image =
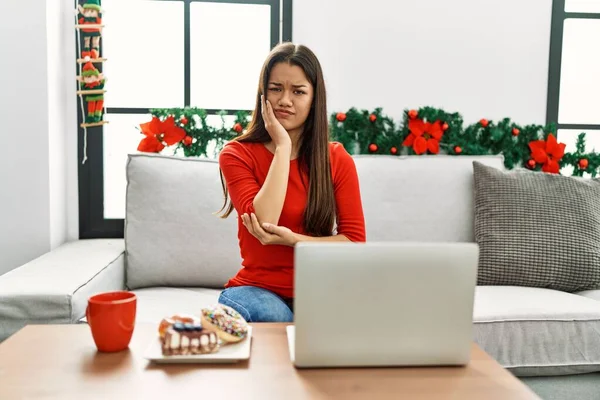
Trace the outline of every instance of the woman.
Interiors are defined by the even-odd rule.
[[[313,52],[304,46],[285,43],[277,46],[272,50],[262,68],[254,112],[246,133],[228,143],[221,152],[219,159],[225,201],[222,218],[226,218],[235,208],[238,215],[238,235],[243,267],[226,285],[218,301],[235,309],[249,322],[293,322],[293,246],[300,241],[365,241],[365,226],[357,174],[353,160],[341,144],[328,142],[328,122],[324,81],[320,64]]]

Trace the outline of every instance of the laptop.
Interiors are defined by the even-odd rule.
[[[295,246],[295,278],[294,325],[287,327],[288,343],[292,362],[297,368],[415,366],[461,366],[469,363],[472,339],[472,321],[479,249],[475,243],[439,243],[373,242],[362,243],[334,242],[302,242]]]

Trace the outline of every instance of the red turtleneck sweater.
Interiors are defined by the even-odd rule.
[[[293,265],[294,251],[293,247],[280,245],[263,245],[247,231],[240,218],[241,214],[254,212],[253,201],[265,181],[274,155],[262,143],[241,143],[233,141],[226,145],[219,156],[219,163],[233,204],[238,216],[238,236],[243,268],[224,286],[228,287],[248,285],[267,289],[285,298],[293,298]],[[331,167],[337,211],[337,233],[345,236],[352,242],[362,242],[366,241],[365,225],[357,173],[353,159],[340,143],[333,142],[329,145]],[[303,228],[303,213],[307,202],[308,190],[303,185],[297,160],[291,160],[287,191],[278,225],[286,227],[299,234],[307,235]],[[304,173],[306,183],[309,178]]]

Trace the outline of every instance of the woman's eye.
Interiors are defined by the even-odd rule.
[[[273,91],[280,91],[280,88],[271,88],[268,90]]]
[[[296,91],[297,94],[305,94],[305,92],[303,91]]]

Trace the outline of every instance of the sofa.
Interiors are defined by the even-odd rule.
[[[158,323],[164,316],[176,313],[197,313],[200,307],[216,302],[226,280],[236,272],[241,262],[237,239],[236,213],[223,220],[214,214],[222,207],[223,198],[216,160],[186,159],[159,155],[137,154],[129,156],[127,167],[127,208],[124,239],[81,240],[68,243],[0,277],[0,341],[5,339],[27,324],[63,324],[85,322],[83,318],[88,296],[98,292],[125,289],[134,291],[138,297],[137,322]],[[509,286],[477,286],[475,296],[473,338],[484,350],[545,399],[600,399],[600,290],[570,293],[540,288]],[[411,241],[474,242],[473,160],[503,170],[503,159],[499,156],[407,156],[359,155],[354,158],[359,176],[368,241]]]

